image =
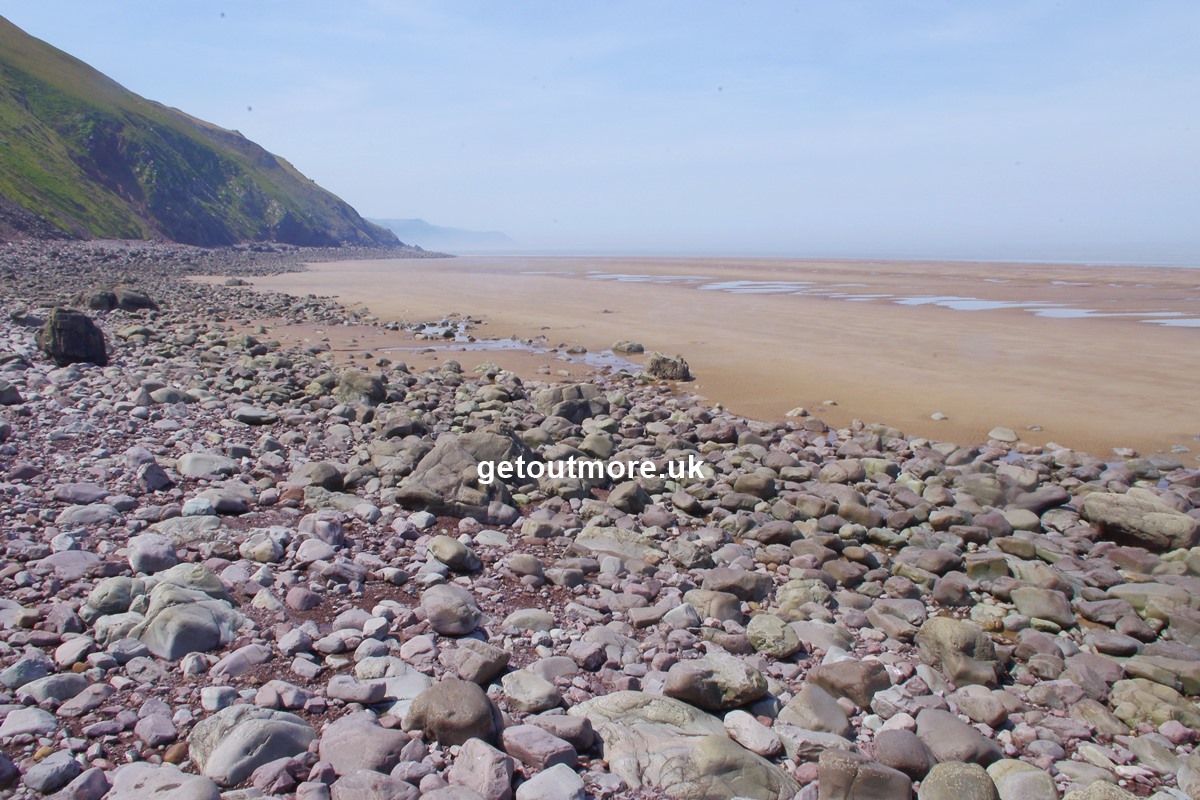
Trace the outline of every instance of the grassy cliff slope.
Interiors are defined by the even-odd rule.
[[[58,236],[76,238],[164,239],[193,245],[217,246],[249,241],[274,241],[307,246],[364,245],[383,246],[400,244],[394,234],[363,219],[351,206],[319,187],[288,163],[240,135],[138,96],[77,59],[29,35],[0,16],[0,238],[23,236]]]

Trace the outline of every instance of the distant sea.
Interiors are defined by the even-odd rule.
[[[1164,267],[1173,268],[1200,268],[1200,246],[1172,249],[1151,246],[1127,246],[1023,247],[1017,246],[912,250],[892,248],[829,248],[815,247],[809,250],[735,249],[718,248],[693,250],[672,248],[516,248],[505,250],[460,252],[466,256],[596,257],[759,258],[889,261],[960,262]]]

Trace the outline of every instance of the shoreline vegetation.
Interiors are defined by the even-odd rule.
[[[1200,473],[1190,452],[1108,455],[1020,440],[1012,430],[960,442],[852,419],[831,425],[838,410],[757,421],[705,400],[707,339],[674,318],[648,331],[647,346],[686,356],[696,382],[663,381],[645,372],[629,341],[625,361],[596,366],[556,345],[597,326],[608,347],[627,303],[710,316],[745,313],[746,296],[674,280],[698,266],[639,264],[632,274],[672,280],[631,282],[579,274],[538,275],[480,259],[366,261],[380,252],[250,246],[218,251],[143,242],[58,242],[0,244],[0,521],[0,787],[121,800],[169,790],[207,798],[236,787],[307,798],[379,796],[516,800],[750,797],[771,800],[872,796],[886,800],[956,796],[1079,800],[1197,793],[1200,674]],[[857,326],[894,326],[903,311],[929,336],[953,309],[842,298],[767,295],[745,338],[783,336],[798,351],[837,346]],[[653,464],[639,479],[482,474],[486,465],[577,460]],[[1086,326],[1096,345],[1136,324],[1119,317],[1064,322],[1005,307],[993,312],[1028,335],[1053,322]],[[511,369],[499,351],[437,349],[513,332],[531,340],[553,325],[546,354],[518,353]],[[724,281],[794,281],[759,262]],[[851,373],[887,388],[889,374],[861,353]],[[342,274],[339,294],[380,298],[364,309],[320,291]],[[777,312],[825,329],[824,337],[776,326]],[[993,300],[962,270],[943,279],[970,282],[970,298]],[[1144,326],[1170,340],[1190,333]],[[906,278],[873,271],[876,284]],[[583,297],[587,317],[563,298]],[[691,338],[675,349],[669,328]],[[486,300],[487,319],[466,304]],[[831,328],[818,307],[843,320]]]

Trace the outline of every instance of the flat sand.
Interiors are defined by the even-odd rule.
[[[895,425],[908,433],[961,442],[982,443],[993,426],[1011,427],[1026,441],[1041,445],[1048,441],[1109,457],[1116,446],[1148,453],[1173,451],[1186,463],[1194,463],[1200,446],[1200,270],[1109,266],[737,259],[537,257],[460,257],[455,259],[360,261],[314,264],[307,271],[253,279],[259,289],[337,297],[347,305],[361,304],[384,320],[433,321],[455,312],[485,320],[474,332],[479,337],[546,337],[551,345],[581,345],[596,352],[624,339],[688,359],[696,380],[686,388],[737,413],[763,420],[782,419],[791,408],[804,407],[837,427],[856,419]],[[462,353],[401,351],[388,357],[413,362],[453,356],[467,366],[485,359],[527,375],[564,368],[555,358],[503,351]],[[396,334],[395,346],[413,347],[406,335]],[[368,342],[377,356],[387,337]]]

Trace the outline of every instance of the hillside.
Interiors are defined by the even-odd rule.
[[[202,246],[218,246],[250,241],[273,241],[306,246],[366,245],[381,246],[401,244],[393,234],[366,221],[348,204],[319,187],[289,164],[236,132],[226,130],[134,94],[81,61],[33,37],[0,16],[0,239],[30,237],[161,239]]]
[[[422,219],[373,219],[372,222],[388,229],[406,242],[428,249],[456,252],[494,252],[512,250],[516,245],[515,241],[500,231],[478,231],[434,225]]]

